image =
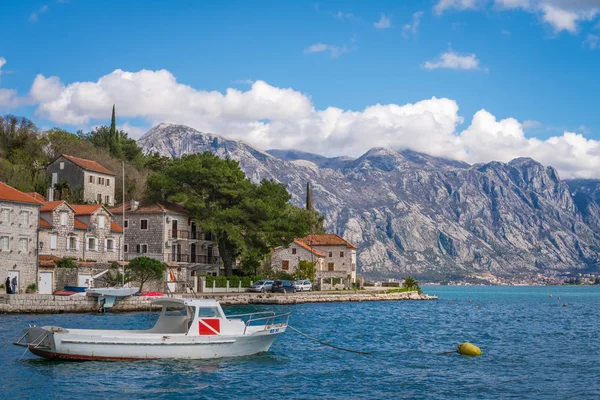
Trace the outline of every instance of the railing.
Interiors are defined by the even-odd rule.
[[[249,326],[257,326],[264,325],[263,330],[269,330],[274,328],[287,327],[291,313],[280,314],[276,315],[275,312],[269,311],[262,312],[258,312],[245,314],[240,314],[227,316],[228,319],[233,318],[245,317],[249,317],[245,323],[244,335],[246,331]],[[259,321],[264,321],[264,323],[256,324],[253,325],[251,324]],[[255,318],[255,316],[263,315],[267,314],[267,316]]]
[[[195,254],[197,255],[192,255],[190,258],[190,262],[192,263],[207,264],[218,264],[220,261],[219,256],[215,256],[201,255]]]
[[[190,239],[190,232],[186,230],[170,230],[170,239],[177,239],[186,240]]]
[[[185,263],[189,262],[189,258],[188,254],[170,254],[170,261],[175,262],[185,262]]]

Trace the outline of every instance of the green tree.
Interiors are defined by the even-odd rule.
[[[415,290],[421,293],[421,290],[416,279],[410,276],[408,276],[404,281],[403,287],[407,288],[407,290],[412,291],[410,290]]]
[[[172,201],[183,204],[205,232],[211,232],[216,238],[226,275],[232,275],[234,260],[262,257],[270,252],[272,248],[292,242],[295,237],[305,236],[309,232],[310,220],[306,210],[292,206],[289,202],[291,198],[284,185],[272,181],[264,180],[258,185],[252,184],[239,167],[238,162],[228,159],[221,159],[209,152],[199,154],[187,155],[173,160],[162,170],[149,176],[147,182],[147,194],[151,199]]]
[[[293,275],[294,275],[294,279],[298,280],[303,279],[307,279],[311,281],[314,281],[316,274],[316,262],[312,262],[307,260],[301,260]]]
[[[130,261],[126,268],[126,280],[129,282],[139,282],[139,292],[142,292],[143,284],[148,281],[158,280],[162,280],[164,275],[164,265],[161,261],[147,257],[141,256],[142,257],[137,257]]]

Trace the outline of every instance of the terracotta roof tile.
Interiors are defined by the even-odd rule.
[[[115,222],[111,221],[111,231],[118,232],[123,232],[123,228]]]
[[[46,202],[46,198],[40,194],[36,192],[27,192],[26,194],[30,196],[35,200],[41,203],[42,203]]]
[[[45,220],[41,218],[39,220],[39,226],[42,228],[51,228],[52,226],[52,224],[51,224]]]
[[[89,226],[78,219],[76,218],[74,218],[74,228],[77,229],[87,229],[91,228]]]
[[[301,247],[307,250],[315,255],[319,257],[325,257],[325,254],[322,253],[313,248],[312,248],[308,245],[297,239],[293,241],[295,243]]]
[[[71,206],[74,211],[75,211],[75,215],[90,215],[97,211],[100,208],[104,206],[101,204],[90,204],[88,205],[73,205]]]
[[[308,245],[317,246],[338,246],[342,245],[346,246],[350,248],[356,249],[357,247],[340,236],[336,234],[315,234],[313,235],[308,235],[307,237],[300,239],[303,242]]]
[[[148,214],[155,213],[173,213],[188,214],[189,212],[182,205],[174,203],[166,202],[159,202],[141,201],[136,210],[131,211],[131,202],[125,204],[125,212],[128,213]],[[121,214],[123,211],[123,204],[119,204],[114,207],[109,209],[110,212],[114,214]]]
[[[44,212],[53,211],[59,206],[66,202],[63,200],[59,200],[57,201],[45,202],[43,203],[41,209],[40,207],[40,212]]]
[[[3,182],[0,182],[0,200],[12,201],[13,202],[26,203],[41,204],[37,200],[30,196],[8,185]]]
[[[61,259],[61,258],[55,255],[52,255],[48,254],[46,255],[39,255],[38,258],[39,261],[55,261]]]
[[[62,157],[66,158],[80,167],[86,170],[111,175],[116,175],[114,173],[98,163],[98,162],[91,160],[84,159],[64,154],[62,154]]]

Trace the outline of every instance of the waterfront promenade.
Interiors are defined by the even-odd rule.
[[[390,293],[369,290],[354,291],[308,292],[291,294],[259,293],[232,293],[196,294],[196,298],[216,299],[223,305],[271,304],[276,305],[287,305],[309,303],[343,302],[382,301],[427,300],[436,300],[437,296],[430,296],[414,291],[410,292]],[[32,294],[21,294],[17,295],[0,295],[0,313],[85,313],[98,311],[99,306],[96,298],[87,296],[63,296]],[[112,312],[124,312],[147,311],[151,309],[151,302],[155,297],[134,296],[118,300],[110,310]],[[192,297],[192,294],[177,294],[172,297],[180,298]]]

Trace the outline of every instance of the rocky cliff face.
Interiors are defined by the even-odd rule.
[[[505,164],[496,162],[474,165],[438,158],[415,152],[373,148],[357,159],[345,157],[331,158],[289,150],[262,151],[246,143],[196,131],[186,126],[161,124],[153,128],[137,142],[145,152],[155,152],[172,157],[206,151],[239,161],[242,168],[252,180],[272,179],[285,183],[292,194],[294,203],[303,205],[306,181],[313,183],[315,207],[326,217],[326,227],[359,246],[358,267],[369,276],[403,276],[410,273],[425,278],[441,279],[466,276],[473,273],[490,273],[496,276],[531,275],[536,273],[597,270],[600,254],[599,203],[600,183],[595,192],[587,186],[586,190],[561,181],[554,168],[543,166],[532,159],[520,158]]]

